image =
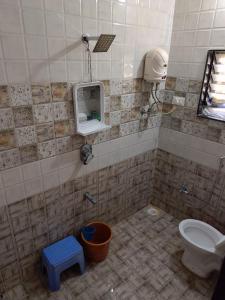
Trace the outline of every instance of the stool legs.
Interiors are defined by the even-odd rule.
[[[57,273],[55,269],[48,269],[48,281],[49,289],[52,291],[56,291],[60,289],[60,274],[58,271]]]
[[[78,261],[79,265],[81,274],[83,274],[85,270],[85,262],[84,255],[85,254],[81,253],[80,252]]]

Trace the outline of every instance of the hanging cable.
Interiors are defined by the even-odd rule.
[[[149,113],[151,112],[154,106],[156,106],[158,111],[159,111],[159,106],[157,105],[161,102],[159,101],[158,100],[156,96],[155,98],[154,91],[154,82],[151,88],[151,93],[149,99],[149,110],[148,108]],[[151,95],[152,97],[153,103],[151,103],[150,98],[151,100]]]
[[[151,112],[154,106],[156,106],[159,113],[160,110],[159,107],[159,103],[162,107],[163,106],[163,102],[161,101],[157,95],[157,92],[160,90],[158,89],[159,83],[153,84],[155,83],[153,83],[151,91],[151,95],[153,100],[153,102],[150,106],[150,97],[149,100],[149,113]],[[160,112],[164,115],[170,114],[176,110],[176,107],[174,106],[173,105],[172,110],[171,108],[168,112],[164,112],[162,111]]]
[[[87,53],[88,57],[88,73],[90,77],[90,81],[92,82],[93,81],[92,70],[92,62],[91,51],[89,41],[87,40],[88,41],[83,41],[86,48]]]
[[[157,95],[158,90],[159,92],[158,86],[159,88],[159,83],[156,83],[156,87],[154,91],[155,93],[155,97],[159,103],[162,103],[158,96]]]

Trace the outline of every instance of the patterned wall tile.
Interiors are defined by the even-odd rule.
[[[110,95],[121,95],[122,93],[122,81],[120,80],[110,80]]]
[[[32,226],[32,232],[34,244],[35,244],[36,241],[37,243],[37,238],[45,236],[47,239],[48,240],[47,234],[48,230],[48,225],[46,220],[41,223],[37,224],[36,224]],[[34,249],[38,250],[36,245],[36,248]],[[47,246],[47,241],[46,244]]]
[[[18,128],[15,129],[15,133],[17,144],[19,147],[29,145],[35,144],[37,143],[37,139],[36,135],[35,126],[28,126],[24,127]]]
[[[72,138],[72,148],[73,150],[80,149],[80,147],[83,143],[84,145],[84,137],[80,135],[73,135]]]
[[[105,130],[101,132],[99,132],[98,137],[98,143],[100,143],[110,140],[110,130]]]
[[[58,103],[53,103],[53,110],[54,120],[57,121],[65,120],[69,119],[70,114],[69,116],[68,105],[64,102],[56,102]]]
[[[14,126],[13,113],[11,108],[8,108],[4,109],[0,109],[0,131],[8,129],[12,129]]]
[[[9,86],[9,88],[10,102],[11,106],[19,106],[28,105],[32,105],[32,100],[31,89],[29,85],[15,85],[13,86]]]
[[[166,82],[166,86],[165,86],[167,90],[175,90],[176,84],[176,78],[174,77],[167,77]]]
[[[33,210],[30,214],[30,221],[32,226],[37,224],[45,222],[46,217],[46,213],[44,208],[40,208],[40,209]]]
[[[56,154],[61,154],[63,153],[72,151],[72,141],[71,137],[62,137],[64,138],[60,138],[56,139]]]
[[[216,142],[219,142],[220,140],[221,133],[221,129],[210,127],[208,127],[207,130],[206,138],[209,140]]]
[[[153,84],[152,83],[145,80],[143,80],[142,83],[142,92],[148,92],[152,90],[153,86]]]
[[[195,93],[200,94],[202,82],[200,81],[194,80],[190,80],[189,83],[189,87],[188,91],[192,93]]]
[[[48,235],[45,232],[44,234],[37,236],[34,240],[34,246],[36,250],[40,250],[47,246],[49,243]]]
[[[48,84],[49,83],[28,85],[26,84],[12,85],[7,87],[3,86],[0,87],[0,93],[2,101],[2,110],[2,120],[0,122],[0,130],[5,131],[1,133],[0,142],[0,152],[16,146],[20,157],[20,164],[55,155],[73,149],[79,149],[80,145],[84,142],[84,138],[76,136],[73,104],[72,99],[72,84],[68,84],[63,82]],[[105,102],[106,106],[104,115],[106,124],[112,123],[113,128],[105,132],[87,137],[88,141],[96,144],[116,138],[120,137],[120,123],[139,120],[139,107],[145,103],[148,103],[150,85],[146,83],[142,84],[142,79],[136,79],[134,80],[124,80],[103,81],[105,88]],[[0,160],[0,170],[10,167],[10,163],[6,166],[4,162]],[[56,141],[55,138],[62,138],[68,136],[72,137],[69,139],[63,139]],[[137,130],[130,125],[130,134]],[[138,130],[145,130],[148,126],[142,126]],[[11,117],[5,113],[10,111]],[[13,107],[7,109],[8,105]],[[15,134],[16,145],[14,141]],[[112,110],[111,116],[110,109]]]
[[[98,133],[94,133],[96,134],[92,134],[85,137],[85,143],[91,144],[94,145],[98,143]]]
[[[128,79],[130,80],[123,80],[122,83],[122,94],[125,94],[132,93],[133,89],[133,79]]]
[[[142,105],[145,105],[146,101],[148,105],[149,101],[149,93],[137,93],[135,94],[134,95],[134,102],[133,102],[131,107],[138,107]]]
[[[199,99],[199,95],[198,94],[188,93],[186,95],[185,102],[185,106],[193,108],[197,108]]]
[[[131,115],[131,111],[129,110],[125,110],[121,111],[121,123],[125,123],[130,121]]]
[[[39,159],[41,159],[49,157],[56,155],[56,144],[55,140],[50,140],[42,143],[38,143],[38,153]]]
[[[131,134],[136,133],[139,131],[139,121],[133,121],[128,123],[130,128],[130,132]]]
[[[32,238],[32,232],[31,228],[30,228],[23,230],[15,234],[15,239],[16,245],[18,252],[20,260],[21,259],[33,253],[34,252],[34,248]]]
[[[52,104],[40,104],[38,105],[34,105],[33,108],[34,117],[35,123],[45,123],[53,121],[53,109]]]
[[[33,125],[34,121],[33,120],[33,114],[32,107],[30,106],[28,107],[17,107],[13,108],[13,112],[15,127],[19,127]]]
[[[9,205],[8,207],[9,213],[11,217],[15,217],[20,215],[23,214],[23,213],[28,211],[28,209],[26,200],[23,200],[19,201],[15,203]]]
[[[67,103],[66,101],[67,112],[69,120],[70,119],[74,119],[75,117],[74,110],[74,106],[72,101],[68,101]]]
[[[36,129],[37,139],[38,142],[43,142],[54,138],[54,126],[53,122],[49,122],[49,123],[40,124],[36,125]]]
[[[51,101],[51,90],[49,85],[47,84],[43,85],[32,85],[31,87],[32,99],[34,104],[46,103]]]
[[[143,80],[140,78],[136,78],[138,79],[134,79],[133,82],[133,88],[132,92],[137,93],[142,91],[142,84]]]
[[[19,149],[11,149],[13,150],[4,151],[0,152],[0,169],[3,170],[10,168],[15,167],[21,164],[20,156],[19,151]]]
[[[185,96],[183,95],[175,94],[173,97],[172,104],[177,105],[184,106],[185,102]]]
[[[171,129],[179,131],[181,130],[182,122],[182,120],[175,118],[172,117],[171,120]]]
[[[109,113],[110,111],[110,97],[104,97],[104,113]]]
[[[0,257],[0,264],[1,268],[5,267],[13,263],[15,266],[16,264],[16,255],[14,251],[14,249],[11,250],[6,252],[4,252]]]
[[[119,111],[121,108],[121,96],[111,96],[110,99],[110,111]]]
[[[183,120],[181,126],[181,132],[188,134],[190,134],[191,136],[192,132],[192,123],[188,121]]]
[[[122,95],[121,98],[121,108],[122,110],[131,109],[133,107],[135,100],[135,94],[129,94],[127,95]]]
[[[113,139],[119,138],[120,134],[120,126],[118,125],[116,126],[112,126],[112,128],[110,130],[110,138]]]
[[[67,94],[68,92],[67,83],[63,82],[59,83],[53,83],[51,84],[52,96],[53,101],[67,101],[68,99]]]
[[[69,120],[65,120],[67,121],[58,121],[54,123],[55,137],[62,137],[70,135],[71,133],[70,123]]]
[[[138,120],[140,117],[141,116],[140,111],[140,107],[134,107],[136,108],[132,108],[130,112],[130,120],[134,121],[132,120]]]
[[[107,222],[115,222],[124,218],[130,213],[134,212],[146,205],[150,193],[149,182],[151,179],[149,160],[155,157],[148,152],[104,169],[67,183],[63,185],[45,192],[28,198],[8,206],[11,225],[13,227],[15,242],[6,236],[5,242],[7,246],[7,252],[0,247],[1,256],[0,261],[4,266],[8,268],[5,274],[9,274],[10,280],[14,283],[13,275],[13,265],[16,258],[15,250],[17,251],[20,264],[18,265],[23,281],[30,274],[37,269],[38,256],[36,260],[31,258],[40,250],[45,246],[54,241],[62,238],[64,234],[68,235],[74,233],[74,228],[78,229],[84,225],[89,219],[97,218],[102,212],[101,218]],[[83,192],[87,190],[98,197],[102,207],[93,207],[83,201]],[[130,122],[131,130],[138,122]],[[99,195],[100,188],[104,186],[106,190]],[[119,125],[111,129],[118,132],[119,132]],[[134,188],[131,191],[131,187],[135,184]],[[126,195],[125,191],[130,191]]]
[[[176,83],[175,90],[181,92],[188,92],[189,88],[189,79],[181,78],[177,78]]]
[[[27,198],[27,202],[28,210],[31,211],[39,209],[45,206],[45,202],[44,195],[43,193],[39,194],[38,194]]]
[[[38,160],[38,156],[37,145],[29,145],[27,146],[21,147],[19,148],[21,160],[21,163],[24,164],[30,162],[32,162]]]
[[[104,95],[106,96],[110,96],[110,81],[108,80],[103,80],[102,82],[104,86]]]
[[[0,151],[7,150],[15,147],[16,145],[14,133],[14,131],[3,131],[5,132],[0,132]]]
[[[124,123],[126,124],[121,124],[120,127],[120,136],[125,136],[129,134],[130,132],[130,127],[129,123]]]
[[[116,111],[114,112],[110,112],[110,123],[112,126],[117,125],[119,125],[121,120],[121,113],[120,111]]]
[[[3,85],[5,86],[0,86],[0,108],[4,108],[9,106],[9,99],[8,90],[8,86]]]
[[[29,217],[28,214],[23,213],[22,215],[16,217],[12,217],[11,220],[13,227],[13,229],[14,233],[17,233],[29,227],[30,225],[29,221]]]
[[[104,113],[104,120],[105,124],[110,125],[110,114],[108,113]]]

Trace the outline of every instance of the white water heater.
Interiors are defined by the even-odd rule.
[[[167,52],[164,49],[160,48],[156,48],[151,50],[146,54],[145,61],[144,74],[144,78],[146,81],[153,82],[157,83],[158,82],[166,80],[168,61],[168,56]]]

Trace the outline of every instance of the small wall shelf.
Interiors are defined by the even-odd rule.
[[[105,124],[104,119],[104,87],[102,82],[92,82],[88,83],[80,83],[73,86],[73,92],[74,106],[76,129],[77,133],[83,136],[85,136],[102,131],[111,128],[111,126]]]

